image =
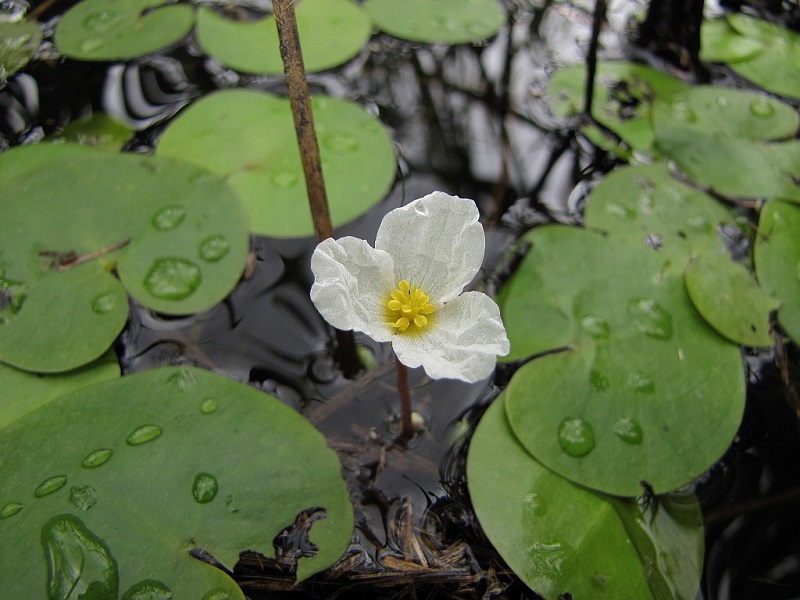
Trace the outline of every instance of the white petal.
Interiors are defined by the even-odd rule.
[[[394,262],[396,279],[407,279],[411,284],[420,288],[438,305],[456,297],[478,272],[484,257],[485,239],[482,225],[478,221],[478,209],[472,200],[451,196],[442,192],[435,192],[390,212],[384,218],[377,233],[375,247],[390,253]]]
[[[329,238],[319,244],[312,255],[311,266],[315,279],[310,292],[312,301],[326,321],[338,329],[361,331],[377,341],[390,341],[392,332],[386,322],[384,305],[395,286],[392,258],[385,252],[372,248],[366,241],[352,237],[344,237],[337,240]]]
[[[466,292],[447,304],[433,315],[429,330],[422,335],[412,336],[395,335],[392,339],[393,347],[400,361],[410,367],[422,366],[431,378],[450,378],[473,382],[486,378],[491,374],[496,364],[496,356],[508,354],[510,347],[497,305],[491,298],[480,292]]]

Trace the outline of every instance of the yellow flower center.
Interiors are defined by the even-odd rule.
[[[386,304],[388,324],[400,333],[417,333],[429,325],[430,319],[425,315],[431,315],[436,309],[434,305],[430,303],[430,298],[418,287],[412,287],[408,281],[401,279],[396,290],[392,291]]]

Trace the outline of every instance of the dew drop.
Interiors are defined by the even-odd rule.
[[[84,19],[83,23],[86,29],[98,32],[102,32],[107,31],[122,24],[126,19],[124,14],[116,11],[106,10],[102,10],[91,13]]]
[[[582,329],[595,339],[607,339],[610,333],[610,329],[607,321],[604,317],[596,315],[586,315],[580,321]]]
[[[628,387],[639,393],[653,393],[655,390],[655,383],[651,376],[641,371],[635,371],[629,375],[626,383]]]
[[[199,250],[199,254],[202,259],[211,262],[215,262],[227,255],[230,249],[230,244],[226,237],[220,234],[216,234],[205,238],[201,243]]]
[[[161,231],[170,231],[176,229],[184,220],[186,216],[186,210],[180,206],[168,206],[158,211],[152,219],[152,225],[157,229]]]
[[[709,222],[706,218],[702,217],[693,217],[688,220],[688,224],[693,228],[699,231],[707,232],[711,230],[711,227]]]
[[[95,38],[86,38],[80,45],[80,52],[86,54],[90,54],[95,52],[99,50],[104,44],[103,40]]]
[[[293,187],[298,184],[300,179],[297,173],[289,171],[280,171],[272,175],[271,181],[274,186],[278,188],[285,189]]]
[[[17,514],[22,510],[23,506],[21,503],[11,502],[4,505],[0,509],[0,520],[4,520]]]
[[[643,430],[637,421],[629,417],[620,418],[614,425],[613,428],[614,433],[624,442],[634,445],[641,444],[643,436]]]
[[[645,298],[631,301],[628,306],[628,313],[637,329],[644,334],[654,338],[666,340],[671,339],[672,335],[671,315],[655,300]]]
[[[338,154],[349,154],[357,150],[359,146],[358,140],[352,135],[344,133],[333,133],[324,137],[322,141],[324,147]]]
[[[590,373],[589,378],[590,384],[593,389],[600,392],[605,391],[610,387],[610,381],[607,376],[603,373],[597,370],[593,369]]]
[[[685,102],[677,101],[678,102],[673,102],[671,107],[672,115],[676,118],[687,122],[692,123],[697,121],[697,116],[691,108]]]
[[[88,510],[96,504],[98,500],[95,488],[88,486],[73,486],[70,490],[70,494],[69,501],[77,508],[84,511]]]
[[[202,414],[210,414],[216,411],[218,407],[218,401],[214,398],[209,397],[204,399],[201,403],[200,410]]]
[[[126,591],[121,600],[171,600],[173,596],[172,590],[162,582],[152,579],[148,579],[137,583],[132,586]]]
[[[149,293],[156,297],[171,300],[181,300],[192,294],[200,284],[201,279],[199,266],[185,259],[175,258],[162,258],[155,261],[145,279],[144,286]]]
[[[57,491],[63,487],[67,482],[67,476],[63,475],[59,475],[48,478],[38,486],[34,492],[34,496],[38,498],[44,497]]]
[[[539,518],[543,517],[547,512],[547,505],[537,492],[528,492],[523,499],[523,518],[527,517]]]
[[[47,580],[48,600],[102,598],[117,598],[119,575],[117,564],[104,541],[87,528],[79,518],[69,513],[55,516],[42,527],[41,538],[47,564]]]
[[[587,422],[580,418],[566,418],[560,423],[558,431],[558,437],[559,443],[563,451],[567,454],[574,457],[581,457],[586,455],[591,452],[595,445],[593,429]]]
[[[141,426],[132,431],[126,439],[127,445],[136,446],[149,442],[159,437],[163,431],[159,426],[152,424],[147,424],[142,426]]]
[[[728,107],[730,103],[728,98],[724,96],[720,96],[716,98],[716,103],[720,108],[724,108],[723,109]]]
[[[760,96],[750,102],[749,107],[751,113],[759,117],[767,118],[771,116],[776,112],[773,103],[766,97]]]
[[[106,292],[95,297],[92,301],[91,307],[93,311],[98,314],[105,314],[110,312],[116,307],[117,301],[117,296],[112,292]]]
[[[229,596],[228,592],[222,589],[217,589],[207,592],[202,598],[202,600],[229,600]]]
[[[528,548],[527,552],[529,560],[535,575],[551,578],[560,576],[563,565],[571,553],[568,546],[559,542],[554,541],[549,543],[537,542]]]
[[[167,377],[167,382],[171,385],[178,391],[182,392],[187,390],[194,386],[196,382],[196,379],[194,375],[191,371],[185,369],[181,369]]]
[[[624,219],[628,221],[635,219],[636,213],[633,208],[616,203],[611,203],[605,204],[605,210],[609,213],[620,218]]]
[[[85,468],[96,468],[106,463],[111,457],[113,453],[113,450],[106,448],[101,448],[91,452],[85,457],[81,463],[81,466]]]
[[[201,472],[196,475],[192,487],[192,493],[196,502],[203,504],[213,501],[217,494],[218,490],[218,483],[215,477],[208,473]]]

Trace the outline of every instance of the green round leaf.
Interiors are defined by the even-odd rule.
[[[394,0],[367,0],[364,8],[377,27],[397,38],[426,43],[458,44],[475,42],[494,36],[506,20],[505,10],[497,0],[438,0],[434,2],[427,0],[405,0],[401,3]]]
[[[731,27],[726,19],[716,19],[712,20],[705,20],[701,25],[701,45],[700,58],[705,61],[731,63],[751,59],[758,54],[764,51],[764,45],[758,41],[750,39],[739,34]]]
[[[0,292],[4,300],[0,307],[0,360],[23,369],[44,372],[65,371],[90,362],[105,352],[123,327],[128,315],[127,290],[138,302],[166,314],[188,314],[209,308],[224,298],[236,285],[245,264],[249,241],[245,216],[233,193],[220,178],[198,167],[159,157],[114,153],[66,143],[14,148],[0,157],[0,187],[5,190],[3,218],[0,222]]]
[[[674,160],[689,177],[696,181],[709,186],[721,194],[737,197],[783,196],[800,200],[800,189],[794,179],[800,176],[800,141],[771,142],[794,135],[800,122],[797,112],[792,107],[760,93],[698,85],[666,98],[657,97],[653,105],[652,120],[658,148]]]
[[[782,305],[778,312],[778,320],[795,342],[800,341],[800,206],[777,200],[770,200],[762,208],[759,221],[759,235],[755,238],[754,259],[757,278],[763,290],[782,301]]]
[[[119,377],[120,370],[115,353],[110,350],[98,360],[83,367],[64,373],[43,375],[22,371],[0,363],[0,379],[3,385],[3,397],[0,406],[0,430],[27,414],[65,393],[99,382]]]
[[[600,123],[618,135],[632,147],[646,152],[652,149],[653,133],[650,120],[651,106],[654,97],[667,96],[687,87],[682,81],[649,67],[626,62],[605,62],[598,64],[594,92],[592,115]],[[554,74],[549,84],[549,97],[558,116],[570,116],[580,114],[584,106],[586,75],[585,64],[563,68]]]
[[[333,564],[347,548],[353,526],[352,510],[337,458],[321,434],[293,409],[254,389],[201,370],[169,368],[144,372],[70,393],[0,431],[0,453],[3,477],[0,481],[0,538],[15,551],[0,554],[0,572],[5,598],[27,598],[33,591],[50,589],[53,598],[245,598],[234,582],[222,571],[192,557],[191,549],[203,549],[231,569],[241,551],[256,550],[272,556],[272,539],[305,511],[325,510],[325,518],[313,520],[308,539],[319,549],[314,557],[299,559],[298,576],[301,580]]]
[[[349,0],[301,0],[296,3],[296,19],[301,42],[305,69],[309,72],[320,71],[341,65],[358,54],[371,35],[371,23],[363,10]],[[210,8],[204,7],[198,12],[197,33],[198,42],[207,53],[225,65],[242,72],[283,74],[284,68],[280,52],[275,17],[269,17],[255,21],[236,22],[222,16]]]
[[[482,418],[471,441],[467,464],[468,488],[480,523],[492,543],[513,570],[528,586],[548,600],[555,600],[568,591],[574,598],[611,599],[630,598],[641,599],[694,598],[699,584],[703,552],[703,532],[697,500],[682,507],[676,519],[676,498],[653,498],[645,512],[632,500],[615,500],[571,483],[542,466],[517,441],[507,421],[504,410],[504,397],[500,396]]]
[[[60,52],[69,58],[100,61],[123,60],[145,55],[159,50],[177,42],[189,33],[194,23],[194,8],[184,4],[167,4],[162,0],[83,0],[65,13],[56,28],[55,43]]]
[[[587,487],[618,495],[638,495],[643,479],[659,492],[677,488],[706,470],[727,449],[740,423],[744,402],[744,380],[738,347],[719,337],[696,312],[687,295],[681,277],[665,271],[663,258],[648,249],[583,230],[549,225],[535,229],[528,238],[533,246],[499,301],[511,344],[511,356],[518,357],[544,350],[538,331],[553,332],[552,312],[560,312],[563,329],[559,345],[569,344],[563,351],[534,360],[517,371],[506,389],[509,421],[517,437],[534,457],[556,472]]]
[[[717,252],[700,255],[691,261],[685,271],[685,284],[690,297],[694,305],[703,317],[722,335],[736,343],[751,346],[771,346],[773,342],[770,332],[770,312],[778,308],[780,303],[762,292],[751,273],[744,265],[735,262],[725,253]]]
[[[250,90],[228,90],[206,96],[179,115],[166,130],[159,143],[156,154],[189,161],[225,177],[228,183],[238,194],[248,211],[252,230],[261,235],[284,237],[311,236],[313,228],[304,176],[290,105],[288,99]],[[360,216],[384,197],[394,179],[395,160],[392,142],[380,122],[353,102],[318,96],[311,101],[333,225],[338,226]]]
[[[38,49],[43,37],[39,25],[34,21],[23,20],[19,22],[0,22],[0,88],[4,84],[6,79],[24,67],[31,59]]]
[[[615,237],[655,249],[665,262],[665,268],[678,275],[682,273],[692,252],[723,249],[723,243],[717,234],[718,226],[735,224],[731,212],[715,199],[674,179],[665,164],[623,166],[606,176],[591,192],[585,211],[586,227],[606,231]]]
[[[106,148],[119,151],[123,144],[133,136],[133,130],[126,125],[119,122],[106,114],[96,112],[72,122],[52,138],[55,141],[67,141],[81,144]]]

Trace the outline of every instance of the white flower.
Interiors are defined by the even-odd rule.
[[[435,192],[386,214],[379,228],[374,249],[366,241],[352,237],[324,240],[315,249],[310,263],[315,278],[310,297],[325,320],[338,329],[360,331],[380,342],[390,341],[399,360],[408,367],[422,366],[431,378],[453,378],[473,382],[487,377],[495,367],[496,356],[509,353],[509,345],[498,307],[492,299],[480,292],[461,292],[478,272],[483,261],[485,240],[476,205],[472,200],[451,196],[442,192]]]

